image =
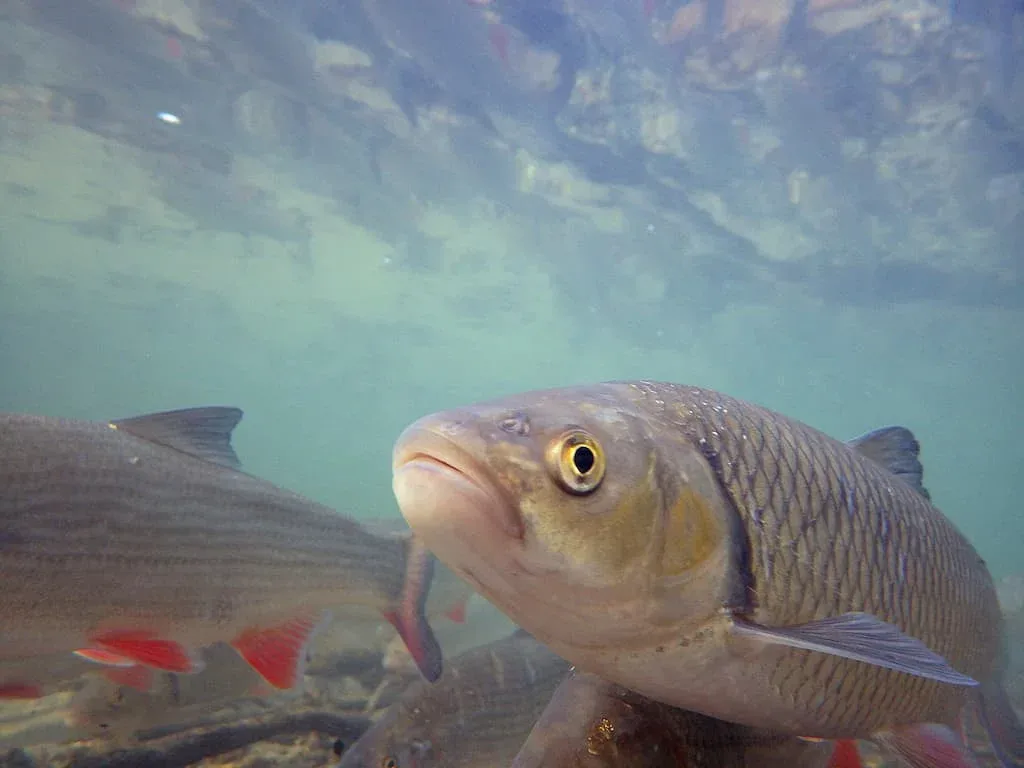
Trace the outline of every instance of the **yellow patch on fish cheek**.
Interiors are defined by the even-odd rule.
[[[662,575],[667,576],[681,575],[706,561],[717,549],[721,543],[722,533],[710,503],[702,496],[689,488],[683,488],[675,503],[666,513],[665,541],[662,560]]]

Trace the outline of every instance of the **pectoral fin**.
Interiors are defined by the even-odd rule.
[[[979,685],[974,679],[953,669],[945,659],[932,651],[920,641],[903,633],[898,627],[866,613],[848,613],[799,625],[773,628],[734,618],[734,631],[739,635],[757,638],[769,643],[833,655],[953,685],[966,686]]]
[[[994,752],[1001,765],[1010,768],[1024,764],[1024,729],[1002,684],[998,681],[993,681],[983,686],[980,701],[980,707],[977,711],[980,721],[990,740]]]

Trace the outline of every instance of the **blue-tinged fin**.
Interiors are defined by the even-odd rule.
[[[920,444],[909,429],[899,426],[890,426],[881,428],[865,434],[848,442],[849,446],[894,474],[930,500],[930,494],[923,485],[923,467],[919,459]]]
[[[980,706],[977,711],[980,721],[990,741],[994,753],[1003,768],[1015,768],[1024,765],[1024,728],[1019,720],[1007,694],[999,680],[985,682],[981,689]]]
[[[171,448],[201,459],[234,469],[241,469],[241,464],[231,444],[232,432],[242,418],[242,410],[231,407],[200,407],[149,414],[112,421],[109,426],[145,440]]]
[[[899,628],[870,614],[855,612],[788,627],[770,628],[734,617],[734,631],[738,634],[756,638],[772,644],[829,654],[953,685],[966,686],[978,686],[976,680],[953,669],[945,659],[931,650],[920,641],[903,633]]]

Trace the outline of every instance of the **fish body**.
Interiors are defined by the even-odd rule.
[[[978,684],[1017,754],[1020,725],[998,702],[1001,619],[992,580],[982,559],[951,522],[931,504],[922,486],[916,440],[903,428],[889,428],[846,445],[781,414],[706,389],[640,380],[537,392],[426,417],[408,428],[396,443],[394,486],[403,514],[424,543],[512,619],[573,664],[654,699],[726,721],[801,736],[833,739],[874,738],[909,761],[924,743],[948,760],[911,765],[970,765],[954,732],[963,706],[977,700]]]
[[[102,423],[12,414],[0,414],[0,544],[0,662],[67,652],[118,668],[139,664],[172,672],[196,672],[202,665],[195,651],[217,642],[229,642],[272,686],[289,689],[300,679],[306,641],[332,608],[358,604],[382,611],[405,637],[426,675],[439,675],[440,653],[422,613],[432,560],[414,541],[375,534],[335,511],[240,471],[229,437],[242,415],[237,409],[208,407]]]
[[[378,768],[385,766],[428,768],[507,768],[556,688],[569,669],[569,665],[528,635],[518,632],[506,638],[469,650],[450,659],[440,680],[432,685],[417,680],[406,691],[343,757],[339,768]]]
[[[511,768],[827,768],[835,747],[829,742],[809,743],[792,736],[773,733],[721,721],[654,701],[589,673],[574,671],[560,685],[514,761]]]

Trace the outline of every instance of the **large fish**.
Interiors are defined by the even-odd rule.
[[[352,747],[343,757],[339,768],[507,768],[558,685],[569,669],[568,664],[525,633],[517,632],[510,636],[465,652],[450,659],[440,680],[433,685],[416,681]]]
[[[793,736],[763,731],[732,723],[728,723],[654,701],[591,674],[574,670],[560,685],[512,764],[512,768],[827,768],[857,768],[860,764],[855,745],[807,742]]]
[[[330,609],[354,605],[376,608],[399,630],[424,675],[435,680],[441,670],[440,650],[422,613],[434,559],[410,537],[374,533],[330,509],[240,471],[229,437],[243,414],[234,408],[199,408],[102,423],[9,414],[0,417],[0,662],[64,652],[113,666],[140,665],[182,674],[199,670],[198,648],[226,641],[275,688],[290,688],[299,680],[307,641]]]
[[[874,739],[916,767],[972,764],[956,730],[964,705],[980,703],[1005,765],[1024,756],[1020,726],[1002,691],[999,666],[1001,618],[992,579],[975,549],[930,502],[922,486],[917,443],[906,429],[888,427],[846,445],[790,418],[715,392],[694,387],[638,381],[538,392],[426,417],[405,430],[394,450],[394,488],[405,518],[424,543],[518,624],[577,666],[666,703],[728,721],[807,737]]]

